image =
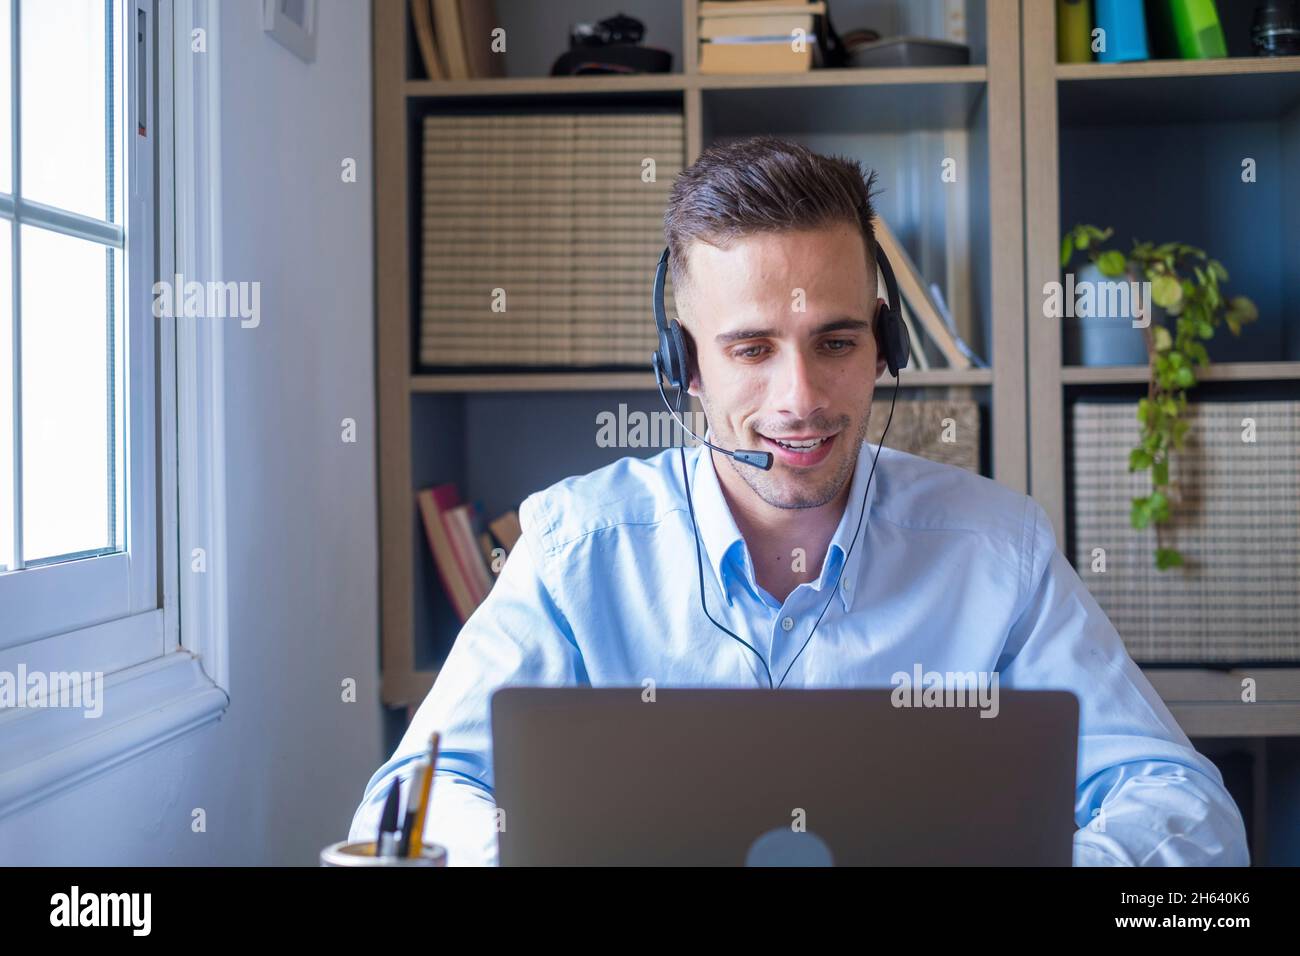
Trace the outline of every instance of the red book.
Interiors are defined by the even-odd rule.
[[[454,548],[469,582],[477,603],[481,603],[486,597],[492,586],[492,577],[488,567],[484,561],[474,533],[474,512],[470,504],[461,504],[443,513]]]
[[[468,577],[462,566],[442,512],[461,504],[455,484],[447,483],[431,489],[425,489],[418,492],[417,497],[425,529],[440,577],[461,623],[466,622],[478,604]]]

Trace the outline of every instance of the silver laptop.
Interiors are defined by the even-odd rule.
[[[490,699],[496,802],[504,811],[498,836],[501,865],[1071,865],[1079,703],[1071,692],[998,690],[996,716],[991,708],[894,706],[891,689],[833,690],[658,689],[650,703],[639,688],[501,688]]]

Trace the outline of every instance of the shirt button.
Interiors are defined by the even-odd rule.
[[[842,586],[843,590],[847,591],[851,590],[851,581],[847,578],[842,581]]]
[[[791,631],[794,625],[794,621],[792,617],[786,616],[781,622],[781,626],[786,632]]]

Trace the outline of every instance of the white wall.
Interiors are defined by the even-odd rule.
[[[258,0],[220,2],[224,258],[224,279],[261,281],[261,326],[244,330],[231,321],[226,335],[231,707],[222,720],[30,810],[0,820],[0,856],[6,864],[314,864],[320,846],[344,837],[367,778],[382,760],[378,700],[371,121],[369,2],[322,0],[316,62],[308,66],[261,33]],[[348,676],[358,680],[358,703],[342,703],[339,683]],[[358,182],[346,185],[339,174],[344,156],[358,160]],[[341,418],[357,420],[357,444],[341,442]],[[207,833],[191,832],[191,812],[206,809]]]

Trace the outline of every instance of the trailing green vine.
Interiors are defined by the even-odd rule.
[[[1161,571],[1184,564],[1183,554],[1166,544],[1161,528],[1170,520],[1171,502],[1178,501],[1178,489],[1169,476],[1170,454],[1181,450],[1190,424],[1187,420],[1187,392],[1197,384],[1196,369],[1210,365],[1205,344],[1224,323],[1234,336],[1259,316],[1255,304],[1245,295],[1224,299],[1219,285],[1229,280],[1225,267],[1198,248],[1175,242],[1158,245],[1135,241],[1127,257],[1120,250],[1099,248],[1114,232],[1089,225],[1077,225],[1062,238],[1061,266],[1067,268],[1076,251],[1086,251],[1101,273],[1111,279],[1125,277],[1150,282],[1150,301],[1174,319],[1173,331],[1152,321],[1144,329],[1150,371],[1147,396],[1138,402],[1137,416],[1141,426],[1139,444],[1129,452],[1128,471],[1152,470],[1152,493],[1131,500],[1130,523],[1138,531],[1153,525],[1156,535],[1155,566]]]

